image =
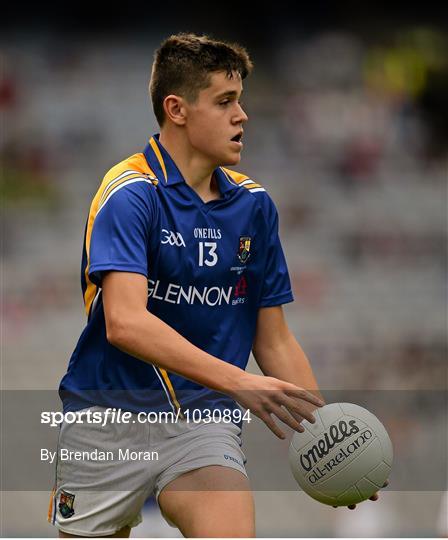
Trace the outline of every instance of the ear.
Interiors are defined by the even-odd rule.
[[[186,119],[186,110],[183,98],[175,95],[168,95],[164,100],[163,104],[164,110],[166,117],[170,119],[174,123],[179,126],[185,125]]]

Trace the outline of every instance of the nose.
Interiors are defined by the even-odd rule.
[[[238,124],[239,123],[243,123],[248,121],[248,117],[246,113],[240,104],[238,103],[237,105],[238,109],[234,119],[234,123]]]

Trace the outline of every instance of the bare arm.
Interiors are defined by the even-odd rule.
[[[274,377],[301,387],[311,392],[323,400],[315,377],[309,361],[301,347],[287,325],[282,307],[277,305],[276,307],[260,308],[258,316],[256,334],[253,347],[253,353],[259,367],[266,376]]]
[[[110,272],[105,275],[102,285],[107,338],[112,345],[135,357],[187,378],[209,388],[229,395],[262,419],[277,436],[282,435],[269,414],[274,413],[294,429],[298,429],[297,422],[287,417],[279,405],[287,405],[292,400],[299,398],[316,406],[321,406],[321,402],[316,397],[293,384],[281,381],[271,377],[263,377],[247,373],[243,370],[211,355],[192,344],[172,328],[147,310],[147,280],[143,275],[123,272]],[[301,407],[302,415],[313,421],[314,417]]]

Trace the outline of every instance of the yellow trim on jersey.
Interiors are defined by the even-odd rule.
[[[253,182],[250,183],[242,185],[247,189],[250,189],[258,187],[263,187],[261,185]]]
[[[162,155],[158,146],[156,142],[153,137],[148,141],[151,146],[154,152],[155,153],[163,172],[165,178],[165,182],[167,182],[167,173],[164,161]]]
[[[167,372],[165,369],[159,368],[159,370],[167,386],[173,402],[177,408],[178,409],[180,409],[180,405],[177,399],[174,389],[170,380]]]
[[[85,272],[86,289],[84,295],[85,310],[88,317],[94,299],[97,293],[97,286],[91,282],[89,278],[90,258],[90,249],[91,237],[93,229],[93,224],[104,195],[106,191],[112,184],[119,177],[128,171],[134,173],[138,176],[141,170],[140,174],[149,174],[155,177],[154,173],[149,167],[143,154],[139,153],[132,156],[126,160],[114,166],[105,176],[92,202],[88,218],[87,225],[85,244],[87,258],[87,262]],[[130,177],[127,176],[123,178],[128,181]]]
[[[247,189],[260,188],[263,186],[255,182],[248,176],[226,168],[222,167],[226,174],[228,174],[231,178],[236,184],[241,185]]]
[[[130,172],[124,176],[119,180],[120,176],[113,180],[109,183],[104,191],[100,201],[99,206],[103,203],[112,190],[116,187],[120,185],[124,182],[134,178],[138,178],[142,176],[141,172],[128,171]]]
[[[229,169],[222,167],[222,168],[232,179],[235,183],[239,184],[243,181],[249,179],[249,177],[248,176]]]
[[[236,184],[230,176],[223,167],[220,167],[221,171],[223,172],[226,179],[231,185],[236,185]]]

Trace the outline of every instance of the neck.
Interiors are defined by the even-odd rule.
[[[203,155],[199,154],[191,146],[182,133],[176,130],[172,130],[167,127],[161,130],[159,141],[170,155],[187,183],[192,188],[199,192],[204,192],[213,189],[212,182],[212,177],[215,166],[210,163]]]

